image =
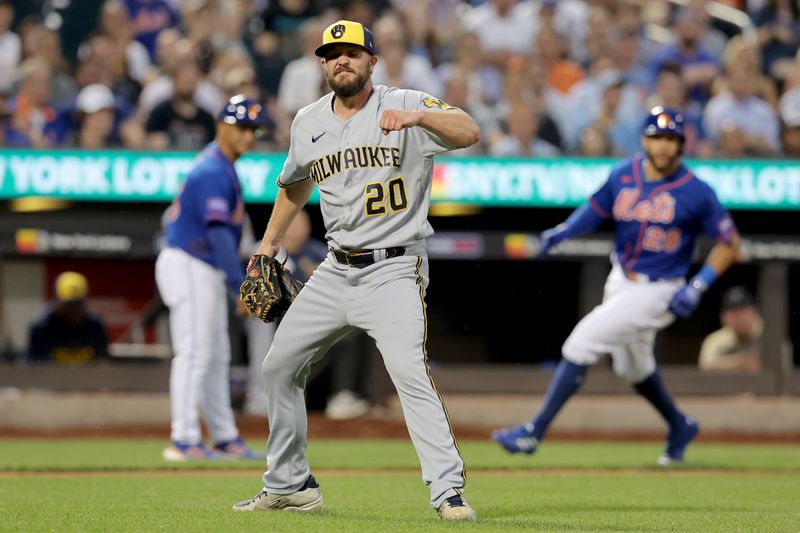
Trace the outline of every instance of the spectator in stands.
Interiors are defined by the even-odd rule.
[[[584,98],[571,101],[571,109],[582,109],[581,113],[572,117],[573,135],[570,141],[570,146],[576,146],[579,140],[577,137],[586,127],[591,126],[610,140],[613,154],[620,155],[630,155],[640,150],[640,131],[645,112],[637,90],[628,86],[618,70],[611,68],[600,72],[596,77],[591,91],[583,93]],[[586,95],[597,94],[596,99],[586,99]]]
[[[768,103],[773,109],[777,109],[779,94],[775,85],[775,80],[762,73],[760,50],[756,41],[743,35],[737,35],[730,39],[723,55],[723,66],[725,73],[732,68],[740,68],[749,72],[755,87],[754,94]],[[724,91],[727,87],[727,79],[719,76],[712,85],[712,94],[716,95]]]
[[[465,148],[455,150],[449,153],[447,157],[460,156],[482,155],[484,151],[483,146],[492,144],[493,140],[501,135],[499,123],[496,110],[484,104],[480,99],[470,100],[470,93],[469,80],[466,75],[457,69],[452,69],[447,79],[442,99],[452,106],[457,107],[469,113],[478,124],[481,130],[481,142]]]
[[[753,23],[758,27],[758,43],[760,48],[763,65],[763,72],[779,81],[783,81],[791,68],[791,63],[800,46],[800,6],[796,0],[767,0],[763,8],[753,16]]]
[[[179,18],[168,3],[164,0],[125,0],[133,29],[135,38],[144,45],[152,60],[155,56],[156,42],[158,34],[165,29],[178,26]]]
[[[19,36],[11,30],[15,15],[14,7],[10,0],[0,0],[0,90],[9,92],[13,83],[16,79],[18,66],[22,57],[21,52],[21,41]]]
[[[147,134],[147,146],[151,149],[198,150],[213,140],[215,133],[215,118],[195,103],[195,95],[201,75],[200,71],[196,63],[189,61],[177,67],[174,77],[174,92],[171,98],[156,106],[146,120],[145,127]]]
[[[586,157],[609,157],[613,155],[611,142],[606,132],[599,128],[591,126],[589,126],[580,131],[578,150],[578,155]]]
[[[701,370],[738,371],[750,373],[758,373],[762,370],[761,343],[763,328],[763,321],[754,298],[746,288],[739,286],[731,287],[724,295],[721,304],[720,321],[723,327],[706,337],[702,344],[698,363]]]
[[[261,100],[260,89],[256,82],[256,75],[253,69],[248,66],[239,66],[230,69],[225,73],[222,84],[224,91],[225,98],[229,98],[237,94],[243,94],[249,98],[257,101]]]
[[[80,46],[78,52],[78,58],[83,61],[96,61],[103,72],[104,82],[108,84],[115,96],[125,102],[126,106],[134,106],[139,99],[142,87],[133,77],[129,70],[126,47],[110,35],[98,31],[89,35]]]
[[[638,36],[634,31],[614,31],[609,40],[609,54],[615,66],[620,72],[629,87],[639,92],[640,101],[644,99],[649,91],[651,80],[650,71],[641,59]]]
[[[559,148],[538,137],[539,129],[539,118],[537,112],[529,106],[519,103],[514,103],[509,108],[505,118],[505,123],[507,134],[496,140],[489,148],[489,153],[494,156],[501,157],[516,157],[520,156],[531,157],[557,157],[560,153]]]
[[[428,60],[421,56],[409,54],[406,33],[402,21],[394,16],[384,16],[375,23],[374,31],[380,59],[376,65],[372,74],[374,83],[388,86],[419,90],[431,94],[442,94],[441,88]]]
[[[51,362],[65,364],[74,364],[85,363],[109,356],[105,327],[102,321],[88,310],[86,300],[88,293],[88,281],[81,273],[67,271],[59,275],[55,283],[55,291],[56,301],[30,328],[27,360],[34,362]]]
[[[582,51],[578,54],[571,54],[574,58],[578,60],[582,66],[588,68],[599,56],[607,54],[611,46],[610,39],[612,35],[613,24],[611,16],[607,7],[603,5],[593,5],[589,14],[589,22],[585,38],[578,49]]]
[[[769,156],[778,153],[780,149],[778,117],[774,109],[766,102],[755,95],[755,81],[750,70],[745,64],[733,63],[726,73],[727,89],[710,100],[704,111],[704,129],[711,143],[719,149],[727,150],[726,142],[721,142],[722,135],[736,135],[734,131],[739,130],[744,143],[744,154],[750,156]],[[736,153],[729,150],[724,155],[730,156]]]
[[[780,102],[781,134],[783,153],[787,156],[794,158],[800,157],[800,86],[787,92],[781,97]]]
[[[303,107],[314,102],[329,90],[323,78],[323,73],[319,63],[319,59],[314,52],[319,45],[320,36],[326,26],[317,19],[307,19],[300,28],[302,48],[302,56],[290,62],[286,67],[281,78],[278,94],[278,103],[282,109],[292,117]]]
[[[187,39],[181,38],[176,41],[172,42],[174,35],[170,33],[163,44],[163,56],[159,56],[163,73],[145,86],[141,93],[138,103],[138,113],[143,123],[157,105],[173,97],[174,91],[174,77],[180,66],[190,62],[197,64],[197,57],[193,43]],[[195,104],[213,116],[221,109],[225,101],[222,90],[211,82],[201,77],[197,85],[193,100]]]
[[[567,39],[553,28],[547,27],[541,27],[536,36],[536,57],[541,64],[546,74],[547,85],[563,95],[569,94],[572,88],[584,78],[584,72],[581,66],[570,59]]]
[[[716,58],[721,58],[728,41],[728,35],[713,24],[709,10],[709,5],[712,0],[686,0],[684,7],[678,9],[677,13],[677,17],[690,17],[694,19],[699,26],[700,44],[700,48],[706,51]]]
[[[464,25],[466,29],[478,35],[483,52],[483,60],[486,64],[503,71],[511,56],[516,55],[528,56],[534,42],[536,19],[530,15],[528,6],[513,0],[488,0],[484,3],[471,9],[464,18]]]
[[[672,62],[662,64],[656,79],[655,91],[645,101],[645,109],[651,109],[658,105],[675,109],[682,111],[684,118],[684,135],[685,139],[682,153],[688,157],[711,157],[713,153],[711,145],[706,137],[703,127],[702,107],[697,103],[688,101],[686,87],[679,64]]]
[[[654,56],[651,65],[653,80],[663,64],[667,62],[675,62],[682,66],[681,70],[687,87],[689,100],[704,106],[710,97],[710,88],[720,69],[718,57],[703,48],[701,44],[704,33],[704,22],[695,10],[683,9],[679,14],[673,28],[676,37],[676,41]]]
[[[128,148],[138,149],[144,147],[144,133],[141,127],[131,116],[129,111],[120,108],[112,92],[105,84],[92,84],[83,88],[76,99],[74,112],[77,128],[74,138],[67,143],[83,149]]]
[[[127,4],[122,0],[106,0],[102,6],[98,27],[100,31],[115,40],[118,48],[124,50],[127,68],[130,77],[142,86],[148,81],[147,77],[151,67],[151,59],[148,50],[141,42],[134,39],[134,30],[129,16]]]
[[[6,142],[7,146],[42,148],[54,146],[58,142],[57,123],[57,112],[50,104],[51,92],[51,73],[49,64],[43,58],[32,58],[24,61],[20,67],[21,81],[18,93],[10,100],[8,104],[11,115],[9,126],[6,132]]]
[[[496,115],[495,119],[498,120],[508,114],[508,106],[516,102],[522,103],[537,113],[538,128],[538,137],[563,151],[565,145],[563,133],[568,120],[567,101],[562,93],[548,84],[543,73],[544,68],[537,55],[529,56],[525,62],[521,58],[510,63],[503,76],[503,92],[507,99],[489,110]],[[486,136],[481,129],[481,144],[490,145],[494,143],[494,137],[493,130],[488,130]]]
[[[279,36],[290,36],[298,32],[302,25],[310,18],[319,15],[318,4],[310,0],[278,0],[271,1],[261,14],[264,30],[268,32],[272,32]]]
[[[451,61],[439,66],[437,72],[439,78],[444,85],[453,72],[459,72],[467,78],[469,90],[468,101],[472,103],[480,102],[495,106],[503,97],[503,76],[497,69],[486,66],[483,60],[483,51],[477,34],[470,32],[463,32],[457,36],[451,46],[455,55]]]
[[[62,52],[62,43],[59,33],[49,29],[42,25],[35,28],[29,32],[23,45],[25,49],[30,51],[28,57],[32,58],[36,57],[41,58],[49,64],[52,89],[50,102],[54,107],[59,108],[66,104],[74,98],[77,92],[73,76]]]

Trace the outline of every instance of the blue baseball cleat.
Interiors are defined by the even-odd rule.
[[[534,425],[531,421],[514,427],[498,430],[492,433],[492,438],[505,449],[512,453],[522,453],[531,454],[535,453],[541,441],[540,438],[534,435]]]
[[[223,459],[252,460],[266,460],[266,454],[255,451],[246,446],[245,441],[240,437],[229,441],[219,442],[214,445],[213,450]]]
[[[700,430],[699,423],[693,417],[687,416],[684,423],[677,428],[670,428],[667,438],[667,445],[665,451],[658,459],[658,464],[664,466],[683,461],[684,454],[687,447],[697,436]]]
[[[183,461],[206,460],[220,460],[220,454],[210,450],[200,443],[196,444],[191,444],[175,441],[173,441],[170,447],[163,450],[162,455],[163,459],[169,461]]]

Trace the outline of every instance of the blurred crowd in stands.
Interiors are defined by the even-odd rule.
[[[115,148],[197,150],[213,137],[215,116],[227,97],[240,92],[265,102],[273,125],[258,146],[261,151],[287,149],[292,115],[328,91],[314,51],[327,24],[340,18],[359,21],[373,29],[380,58],[372,77],[378,83],[426,91],[468,111],[482,126],[482,143],[453,155],[536,156],[624,156],[637,151],[644,112],[656,103],[683,109],[687,120],[686,154],[691,157],[787,157],[800,156],[800,0],[770,0],[710,2],[706,0],[139,0],[0,0],[0,145],[11,147]]]

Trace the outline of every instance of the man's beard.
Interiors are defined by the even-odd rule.
[[[370,74],[368,70],[364,71],[360,73],[349,69],[343,71],[354,73],[357,77],[353,80],[349,80],[340,83],[336,79],[336,75],[344,70],[340,69],[335,74],[329,75],[326,71],[326,80],[328,84],[334,92],[337,97],[348,98],[356,95],[362,90],[370,78]]]
[[[677,163],[681,155],[680,151],[673,156],[669,156],[666,164],[662,166],[657,165],[655,158],[651,152],[647,151],[646,156],[648,160],[654,169],[663,174],[677,167]]]

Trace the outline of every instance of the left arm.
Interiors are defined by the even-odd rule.
[[[729,241],[720,241],[713,247],[700,271],[683,287],[675,294],[669,304],[669,310],[678,317],[687,318],[692,314],[699,304],[700,300],[710,285],[736,262],[740,252],[741,240],[737,233],[734,233]]]
[[[478,126],[468,114],[460,109],[451,108],[444,112],[438,112],[418,110],[388,110],[383,113],[380,123],[381,129],[385,136],[390,132],[418,126],[431,132],[438,136],[449,145],[455,148],[461,148],[470,146],[480,141],[480,131]]]

